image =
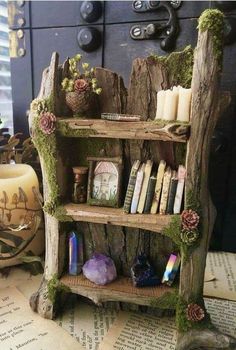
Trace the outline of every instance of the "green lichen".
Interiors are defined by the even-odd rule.
[[[183,125],[190,126],[190,123],[188,122],[184,122],[175,120],[171,120],[155,119],[153,120],[149,119],[149,121],[151,121],[156,124],[160,124],[160,126],[164,126],[172,124]]]
[[[191,190],[188,190],[187,194],[186,192],[186,198],[185,209],[191,209],[195,211],[200,215],[201,215],[201,208],[200,203],[198,198],[199,194],[200,193],[193,193],[195,192]]]
[[[213,46],[214,52],[217,58],[220,65],[221,65],[222,60],[223,46],[223,42],[224,20],[224,14],[220,11],[217,9],[206,9],[202,14],[199,19],[198,26],[198,28],[200,32],[204,32],[208,30],[211,34],[213,38]]]
[[[175,157],[175,163],[178,165],[185,165],[186,159],[186,155],[187,147],[186,143],[175,143],[174,147]]]
[[[116,207],[118,206],[118,202],[117,199],[104,200],[100,199],[99,200],[97,199],[89,198],[87,201],[88,204],[90,205],[94,205],[106,207]]]
[[[44,165],[47,178],[48,187],[49,191],[49,197],[48,201],[44,205],[44,210],[52,216],[55,210],[59,204],[59,198],[60,194],[59,187],[57,183],[56,170],[56,152],[57,148],[56,143],[56,137],[54,133],[49,135],[45,135],[42,131],[39,126],[39,115],[34,117],[33,125],[34,129],[33,140],[35,147],[36,147]],[[48,111],[50,111],[52,101],[50,99],[45,100],[47,107]]]
[[[66,293],[70,293],[71,291],[69,287],[65,285],[59,280],[57,275],[55,274],[48,282],[47,286],[48,292],[48,297],[50,301],[54,304],[56,303],[61,294]]]
[[[66,210],[63,206],[59,206],[55,209],[54,213],[54,217],[59,221],[62,222],[72,222],[73,220],[73,218],[67,214]]]
[[[178,302],[178,291],[179,290],[175,289],[171,292],[168,292],[163,295],[162,297],[151,300],[150,305],[151,307],[155,308],[171,310],[175,310]]]
[[[193,50],[191,46],[187,46],[183,51],[177,52],[173,52],[167,56],[163,56],[151,55],[149,59],[154,59],[159,62],[163,64],[169,74],[169,81],[172,82],[172,85],[181,85],[182,87],[189,88],[191,87],[192,74],[193,66]]]
[[[82,137],[86,138],[96,134],[97,133],[93,130],[89,129],[76,129],[70,128],[69,123],[66,121],[59,120],[58,122],[57,120],[57,132],[60,136],[71,137]]]
[[[172,239],[179,249],[180,249],[182,244],[181,237],[181,219],[180,215],[173,215],[170,222],[168,226],[163,229],[162,233],[166,236]]]
[[[204,329],[209,328],[211,329],[213,327],[211,323],[209,314],[206,311],[203,299],[201,298],[190,298],[189,302],[186,302],[183,297],[179,297],[176,309],[176,325],[179,332],[186,332],[192,329]],[[203,320],[198,322],[189,321],[187,318],[187,308],[189,303],[195,303],[199,305],[203,308],[205,312],[205,316]]]

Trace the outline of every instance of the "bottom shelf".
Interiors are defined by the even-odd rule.
[[[86,297],[90,299],[97,304],[109,301],[116,301],[132,303],[140,305],[152,306],[171,309],[175,308],[174,302],[176,294],[176,289],[174,288],[163,285],[155,287],[146,287],[140,288],[134,287],[130,278],[124,277],[119,277],[113,282],[105,286],[99,286],[91,282],[82,275],[77,276],[65,275],[59,280],[64,284],[69,287],[73,293]],[[167,301],[171,298],[171,302]]]

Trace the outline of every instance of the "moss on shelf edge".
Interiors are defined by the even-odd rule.
[[[48,296],[49,300],[54,304],[58,301],[57,300],[61,293],[71,293],[71,289],[67,286],[65,285],[59,280],[57,275],[56,274],[47,282]]]
[[[175,310],[177,306],[178,300],[178,291],[177,289],[173,287],[173,290],[174,291],[165,293],[164,295],[158,298],[152,299],[150,303],[150,306],[154,308],[165,309]]]
[[[56,122],[56,129],[58,134],[63,136],[70,137],[89,137],[97,134],[96,133],[96,132],[88,127],[88,129],[74,129],[70,127],[69,122],[60,120]]]
[[[213,49],[220,66],[221,66],[222,62],[223,50],[223,42],[224,20],[224,15],[220,10],[216,9],[206,9],[201,15],[198,22],[198,28],[200,32],[204,32],[208,30],[211,34],[213,38]]]

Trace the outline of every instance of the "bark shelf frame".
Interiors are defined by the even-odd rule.
[[[61,89],[61,81],[68,73],[68,59],[60,66],[57,52],[53,54],[50,66],[44,71],[40,92],[37,99],[31,104],[30,119],[31,134],[39,153],[43,175],[45,210],[46,248],[45,271],[40,288],[30,299],[31,308],[45,318],[53,318],[60,292],[69,290],[85,296],[100,304],[110,300],[126,302],[158,307],[175,308],[178,333],[176,350],[207,349],[236,349],[236,340],[221,333],[213,327],[207,314],[204,320],[200,322],[189,321],[187,317],[187,307],[191,304],[196,304],[204,309],[203,290],[205,263],[211,235],[216,214],[208,188],[208,167],[211,138],[219,115],[229,102],[229,96],[219,92],[219,85],[222,51],[223,15],[219,10],[207,10],[200,16],[198,41],[193,61],[192,49],[188,48],[179,53],[173,53],[167,58],[150,57],[146,59],[136,59],[133,64],[128,95],[121,77],[111,71],[100,68],[96,69],[96,75],[103,92],[100,98],[101,112],[139,114],[145,119],[138,123],[132,123],[129,130],[124,128],[126,124],[96,120],[83,120],[71,119],[65,104],[65,97]],[[134,159],[153,156],[155,160],[165,159],[171,165],[176,163],[177,156],[176,145],[187,143],[186,163],[187,171],[185,208],[198,211],[200,215],[200,238],[197,245],[191,248],[186,259],[186,246],[180,243],[181,265],[179,289],[159,288],[138,292],[130,284],[130,280],[124,276],[115,283],[103,288],[98,288],[87,282],[80,276],[73,278],[67,275],[61,278],[63,272],[65,255],[65,241],[66,235],[61,225],[62,218],[67,221],[69,215],[76,220],[94,223],[107,224],[106,234],[110,238],[106,244],[120,254],[118,242],[124,245],[124,232],[116,231],[117,235],[109,229],[115,225],[125,225],[132,231],[134,227],[146,228],[156,232],[173,225],[173,217],[151,219],[149,225],[144,217],[142,224],[138,213],[136,219],[123,215],[118,209],[114,212],[102,208],[96,209],[83,206],[65,205],[62,199],[67,190],[65,180],[68,170],[63,158],[63,152],[59,152],[62,138],[73,138],[108,138],[105,148],[109,156],[119,156],[122,152],[131,164]],[[189,125],[157,125],[153,121],[147,122],[146,118],[155,119],[156,92],[178,84],[188,86],[190,80],[192,89],[191,134],[188,140]],[[38,128],[38,119],[44,103],[57,118],[56,132],[46,137]],[[135,242],[135,233],[131,232],[129,236],[131,246],[125,246],[126,262],[129,263],[133,253],[131,247]],[[98,229],[96,224],[92,224],[96,233],[88,232],[88,239],[96,240]],[[135,229],[144,245],[146,236]],[[161,235],[150,233],[150,243]],[[125,287],[121,291],[120,282]],[[158,245],[154,245],[154,249],[158,250]]]

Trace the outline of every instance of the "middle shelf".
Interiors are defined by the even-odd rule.
[[[87,204],[79,204],[68,203],[64,207],[68,216],[72,217],[76,221],[80,221],[94,223],[109,224],[130,227],[143,229],[159,233],[162,232],[165,227],[169,226],[171,220],[174,215],[147,214],[126,214],[123,212],[123,208],[115,208],[105,207],[91,206]]]

